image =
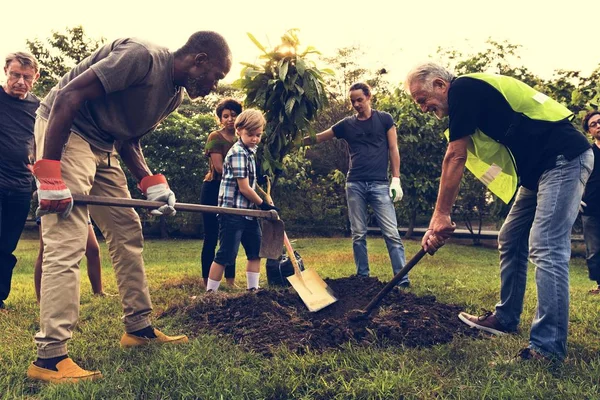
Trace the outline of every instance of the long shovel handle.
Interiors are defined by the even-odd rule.
[[[88,195],[76,194],[71,194],[76,205],[77,204],[124,207],[136,207],[150,209],[156,209],[166,204],[162,202],[137,199],[121,198]],[[177,211],[183,211],[209,213],[238,215],[247,216],[277,220],[279,219],[278,213],[273,210],[268,211],[260,210],[253,210],[232,208],[212,206],[201,205],[186,203],[176,203],[174,207]]]
[[[288,237],[286,233],[284,231],[284,245],[285,245],[288,256],[293,266],[294,270],[294,274],[304,283],[304,281],[300,270],[296,259],[295,254]]]
[[[380,302],[396,285],[406,274],[422,259],[426,252],[422,247],[419,252],[395,275],[392,279],[369,303],[366,307],[364,311],[366,313],[367,317],[372,311]]]
[[[294,269],[294,274],[300,281],[305,287],[306,285],[303,277],[298,265],[293,248],[292,247],[286,232],[284,230],[284,244],[286,248],[286,251]],[[259,185],[256,186],[259,191],[265,196],[265,201],[273,206],[274,204],[273,200],[270,194],[271,186],[270,180],[267,176],[266,183],[267,181],[267,189],[266,193]]]

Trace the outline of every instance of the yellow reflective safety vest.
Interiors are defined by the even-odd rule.
[[[517,171],[513,155],[507,147],[488,136],[478,128],[471,136],[471,142],[467,149],[466,167],[493,193],[508,204],[516,192],[518,183]],[[501,93],[507,101],[514,112],[521,114],[530,119],[543,121],[558,122],[573,116],[571,111],[556,101],[541,93],[524,83],[512,77],[485,73],[474,73],[464,75],[455,79],[467,77],[481,80],[489,84]],[[449,140],[449,129],[443,133]]]

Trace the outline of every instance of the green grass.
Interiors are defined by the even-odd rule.
[[[526,344],[535,306],[534,270],[530,269],[528,288],[521,332],[518,336],[472,339],[458,337],[451,343],[424,349],[393,347],[364,347],[350,343],[340,350],[299,356],[282,349],[270,358],[243,351],[226,338],[209,335],[194,338],[188,345],[147,349],[121,350],[118,343],[122,331],[120,302],[117,297],[98,298],[91,295],[91,287],[82,268],[81,318],[69,347],[71,356],[85,367],[102,371],[105,378],[99,382],[74,385],[48,385],[30,381],[25,376],[26,367],[35,357],[34,335],[38,328],[39,317],[33,287],[33,266],[38,244],[34,238],[20,241],[17,253],[19,260],[13,279],[13,290],[8,300],[10,314],[0,314],[0,398],[89,399],[406,399],[595,399],[600,398],[600,298],[589,296],[586,291],[592,287],[582,258],[573,259],[571,265],[571,316],[568,359],[559,366],[527,365],[490,367],[488,363],[509,358]],[[435,295],[438,301],[463,305],[467,311],[478,312],[482,308],[492,309],[498,298],[499,285],[497,252],[494,248],[470,247],[450,243],[433,257],[427,256],[411,273],[411,291],[419,295]],[[193,281],[199,277],[200,241],[148,241],[144,253],[149,281],[156,314],[172,305],[185,303],[190,295],[201,294]],[[342,277],[355,273],[350,238],[310,239],[297,239],[294,245],[304,259],[306,266],[317,271],[322,277]],[[383,280],[391,279],[391,269],[382,238],[368,238],[372,273]],[[102,244],[104,286],[108,293],[117,293],[116,285],[105,244]],[[166,317],[154,320],[155,325],[169,333],[185,333],[184,319]],[[237,263],[239,285],[245,285],[244,261],[240,256]],[[418,242],[405,242],[408,258],[417,252]],[[260,283],[266,285],[264,272]]]

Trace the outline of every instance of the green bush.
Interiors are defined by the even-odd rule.
[[[178,113],[172,113],[154,132],[142,138],[142,148],[148,165],[154,174],[161,173],[165,175],[171,188],[177,197],[177,202],[199,203],[202,183],[208,168],[208,160],[204,153],[204,147],[208,134],[217,128],[215,117],[209,114],[198,114],[188,118]],[[152,236],[156,235],[193,236],[200,236],[203,231],[201,214],[191,213],[178,213],[175,217],[157,218],[144,211],[139,211],[145,234]],[[145,198],[137,187],[138,183],[125,167],[129,187],[132,197]]]

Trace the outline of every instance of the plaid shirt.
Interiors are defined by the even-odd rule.
[[[223,163],[223,173],[219,193],[218,206],[223,207],[246,209],[256,209],[254,203],[247,199],[239,190],[237,179],[242,178],[248,178],[250,187],[255,190],[256,178],[256,164],[255,159],[256,147],[252,149],[245,146],[241,140],[238,140],[232,147],[227,154]],[[253,217],[245,217],[248,219],[253,219]]]

